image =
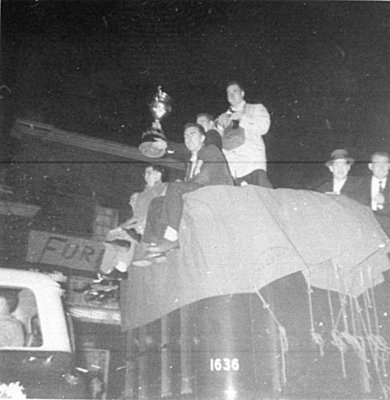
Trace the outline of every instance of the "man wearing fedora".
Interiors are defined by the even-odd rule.
[[[390,182],[388,177],[390,166],[390,156],[387,152],[379,151],[372,154],[368,167],[371,172],[371,174],[363,178],[359,190],[359,197],[361,202],[371,208],[382,228],[389,237],[390,235]]]
[[[360,194],[359,190],[361,183],[360,178],[353,176],[349,176],[349,172],[354,161],[354,159],[349,156],[347,150],[343,149],[336,149],[331,154],[331,158],[325,163],[332,175],[332,178],[323,183],[318,189],[319,192],[336,194],[340,195],[344,195],[357,201],[360,201]]]

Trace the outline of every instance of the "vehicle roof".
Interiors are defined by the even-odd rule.
[[[55,288],[59,288],[59,284],[50,277],[44,274],[37,272],[19,269],[15,269],[3,268],[0,267],[0,284],[14,285],[17,286],[19,285],[25,287],[42,286]]]

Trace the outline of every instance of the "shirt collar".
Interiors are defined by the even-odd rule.
[[[163,185],[163,182],[157,182],[159,183],[154,184],[156,185],[150,186],[145,185],[145,189],[143,190],[150,191],[154,190],[158,188],[162,185]]]
[[[199,150],[191,155],[190,162],[192,162],[192,163],[197,161],[199,154],[205,147],[205,146],[204,142],[203,144]]]
[[[244,99],[243,101],[242,101],[238,104],[236,106],[232,106],[229,108],[233,111],[242,111],[244,109],[246,102]]]
[[[193,163],[197,161],[198,156],[198,152],[194,152],[196,153],[192,153],[190,160],[191,163]]]
[[[346,177],[342,179],[333,179],[333,181],[335,184],[339,184],[344,183],[346,182],[348,177]]]
[[[373,181],[378,183],[379,185],[379,182],[383,182],[385,185],[387,181],[387,177],[386,177],[382,179],[380,179],[375,176],[373,176]]]

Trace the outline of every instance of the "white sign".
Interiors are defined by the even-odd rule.
[[[29,262],[55,265],[75,269],[91,271],[97,271],[104,252],[104,246],[102,242],[98,241],[47,232],[31,230],[29,236],[27,258],[25,259]]]

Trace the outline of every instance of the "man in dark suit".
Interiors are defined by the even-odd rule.
[[[321,185],[318,189],[319,192],[326,193],[339,194],[344,195],[360,202],[359,195],[359,188],[361,183],[360,178],[348,175],[354,160],[349,156],[347,151],[343,149],[336,149],[331,154],[331,159],[325,163],[333,177]]]
[[[389,237],[390,235],[390,182],[388,178],[388,175],[390,167],[390,157],[387,152],[379,151],[372,155],[368,167],[372,173],[371,175],[364,178],[361,183],[359,196],[362,203],[370,207],[373,211],[382,228]]]
[[[178,247],[178,231],[183,209],[183,195],[209,185],[233,185],[233,180],[230,174],[229,168],[225,158],[221,151],[214,144],[204,145],[206,138],[204,129],[201,125],[194,123],[190,123],[185,126],[184,135],[185,144],[192,155],[186,171],[186,177],[184,182],[175,182],[169,183],[167,189],[162,209],[162,216],[165,218],[167,225],[162,241],[156,246],[149,246],[148,251],[152,253],[164,253],[174,248]]]
[[[212,144],[216,145],[222,152],[222,139],[220,133],[216,129],[214,119],[212,115],[207,113],[201,113],[196,116],[196,123],[200,125],[204,128],[206,137],[205,146]]]

